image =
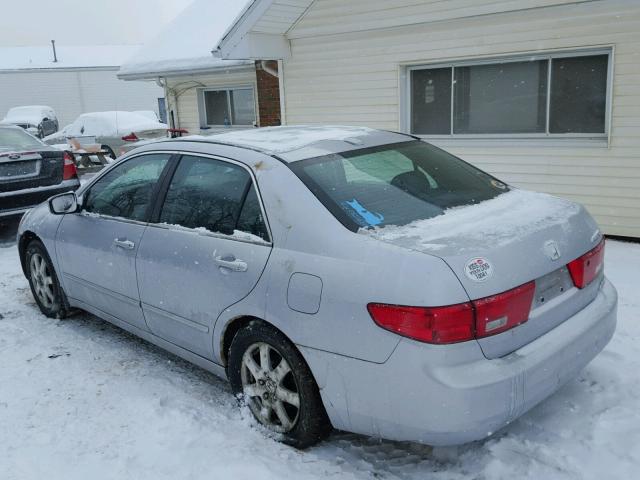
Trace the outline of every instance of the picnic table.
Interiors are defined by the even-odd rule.
[[[68,143],[70,148],[69,151],[73,156],[77,167],[82,169],[86,172],[100,170],[109,163],[109,152],[102,149],[100,145],[95,143],[95,137],[83,138],[79,137],[77,138],[69,138]]]

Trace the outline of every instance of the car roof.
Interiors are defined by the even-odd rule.
[[[192,136],[182,137],[175,140],[184,141],[220,144],[249,149],[280,158],[285,161],[291,162],[324,155],[394,143],[413,141],[415,137],[405,134],[356,126],[289,126],[256,128],[206,136]]]
[[[54,111],[51,107],[43,105],[26,105],[22,106],[11,107],[8,111],[9,112],[22,111],[34,111],[38,112],[49,111]]]

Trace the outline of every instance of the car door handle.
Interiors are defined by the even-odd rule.
[[[226,268],[235,272],[243,272],[247,271],[248,267],[247,263],[241,260],[230,257],[232,258],[227,257],[225,258],[221,256],[215,256],[215,263],[221,267]]]
[[[130,250],[134,249],[135,245],[135,243],[129,240],[123,240],[116,238],[113,243],[118,247],[125,249]]]

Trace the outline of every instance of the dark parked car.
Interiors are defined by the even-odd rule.
[[[46,144],[20,127],[0,125],[0,217],[21,214],[55,194],[76,190],[80,185],[74,161],[68,153],[50,146]]]

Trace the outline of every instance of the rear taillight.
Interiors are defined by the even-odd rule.
[[[122,140],[132,142],[138,141],[139,139],[134,132],[131,133],[122,137],[121,136]]]
[[[466,303],[442,307],[435,307],[431,308],[402,306],[372,303],[368,305],[368,310],[374,321],[383,328],[404,336],[428,343],[443,344],[461,342],[474,338],[474,318],[473,309],[470,303]]]
[[[527,321],[529,316],[535,290],[535,282],[532,281],[508,291],[489,297],[476,300],[472,302],[474,306],[476,319],[476,337],[479,338],[497,334],[517,326]]]
[[[71,154],[65,151],[63,155],[63,161],[64,159],[63,168],[63,180],[69,180],[77,177],[77,169],[73,158]]]
[[[446,344],[462,342],[497,334],[520,325],[528,320],[535,289],[535,282],[530,282],[506,292],[465,303],[448,306],[434,307],[417,307],[370,303],[367,307],[372,319],[381,327],[403,336],[431,344]]]
[[[580,257],[568,263],[568,268],[575,286],[581,289],[590,284],[598,275],[602,269],[604,264],[604,250],[605,242],[603,238],[602,241],[594,248]]]
[[[167,130],[167,131],[170,137],[173,138],[180,137],[189,133],[187,129],[181,128],[171,128]]]

